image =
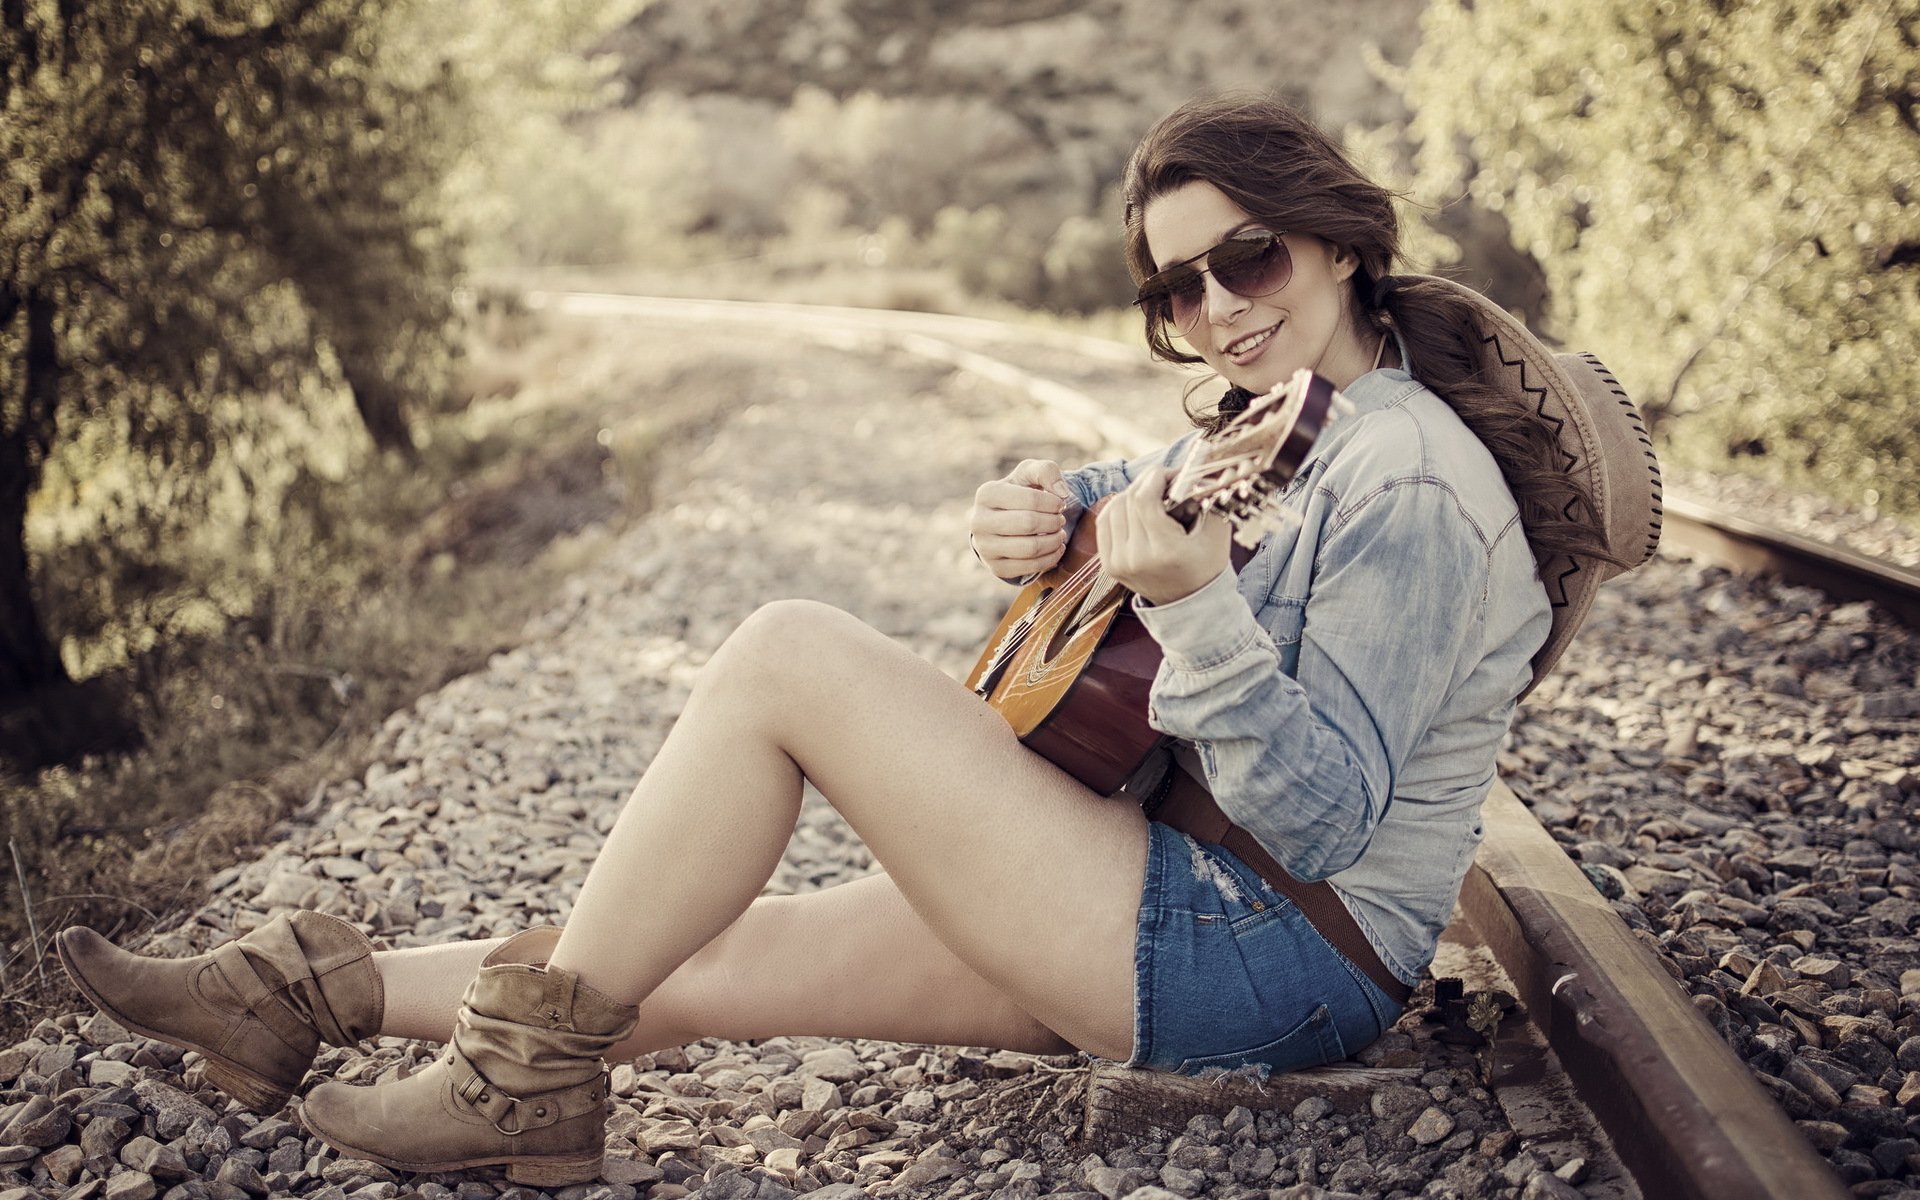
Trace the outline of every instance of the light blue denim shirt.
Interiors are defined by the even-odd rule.
[[[1280,500],[1300,518],[1297,531],[1267,536],[1237,576],[1231,569],[1180,601],[1154,607],[1136,599],[1134,608],[1165,654],[1149,698],[1152,727],[1194,745],[1219,808],[1301,879],[1328,878],[1391,972],[1411,985],[1429,961],[1483,832],[1478,812],[1495,776],[1495,756],[1550,623],[1550,608],[1511,495],[1491,453],[1440,398],[1401,369],[1375,369],[1343,390],[1355,411],[1326,431]],[[1083,506],[1120,489],[1151,464],[1178,465],[1195,434],[1162,451],[1130,461],[1093,464],[1065,476]]]

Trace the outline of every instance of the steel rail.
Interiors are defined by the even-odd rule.
[[[1462,913],[1516,986],[1530,1019],[1549,1044],[1647,1200],[1840,1200],[1848,1195],[1837,1177],[1707,1021],[1649,948],[1636,939],[1591,883],[1504,782],[1497,782],[1482,811],[1486,835],[1459,897]]]
[[[1667,494],[1662,544],[1743,573],[1765,573],[1795,584],[1816,588],[1839,600],[1871,600],[1908,627],[1920,627],[1920,572],[1764,525],[1752,519],[1729,513],[1697,500]]]

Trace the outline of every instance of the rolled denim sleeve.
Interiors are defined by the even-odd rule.
[[[1177,467],[1184,459],[1190,445],[1197,435],[1197,431],[1185,435],[1163,449],[1127,460],[1114,460],[1089,464],[1064,474],[1064,480],[1075,495],[1075,504],[1068,512],[1070,533],[1080,514],[1104,497],[1122,491],[1143,472],[1154,466]]]
[[[1231,570],[1176,603],[1154,606],[1136,602],[1136,611],[1165,654],[1149,698],[1153,727],[1197,743],[1217,804],[1295,874],[1311,881],[1342,870],[1358,859],[1389,804],[1400,767],[1421,741],[1454,684],[1469,670],[1468,651],[1481,638],[1489,565],[1486,546],[1443,485],[1416,479],[1386,486],[1348,508],[1335,510],[1320,540],[1294,677],[1283,672],[1278,648],[1239,592]]]

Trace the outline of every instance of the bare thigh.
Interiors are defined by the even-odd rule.
[[[703,702],[728,706],[740,721],[768,735],[853,826],[917,915],[954,956],[1032,1017],[1079,1048],[1114,1059],[1131,1055],[1136,924],[1147,851],[1147,824],[1136,806],[1097,795],[1019,743],[1003,719],[958,682],[892,640],[837,609],[807,602],[784,602],[763,608],[741,626],[710,663],[688,711]]]

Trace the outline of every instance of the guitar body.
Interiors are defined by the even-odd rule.
[[[1129,607],[1130,593],[1099,569],[1095,518],[1106,499],[1082,516],[1059,564],[1023,586],[967,679],[967,685],[1001,713],[1024,743],[1102,796],[1116,792],[1163,739],[1147,722],[1150,687],[1162,660],[1161,649]],[[1227,426],[1199,441],[1162,499],[1168,513],[1188,528],[1206,512],[1229,520],[1238,546],[1233,565],[1241,568],[1264,532],[1285,526],[1289,516],[1269,500],[1292,478],[1327,424],[1351,409],[1329,381],[1302,368],[1288,383],[1257,399]]]
[[[1117,587],[1080,605],[1045,604],[1096,556],[1095,509],[1082,516],[1060,564],[1023,586],[966,681],[1004,716],[1024,743],[1103,796],[1117,790],[1163,738],[1146,723],[1149,690],[1161,660],[1161,650],[1127,604],[1131,594]],[[1018,647],[1002,657],[996,653],[1017,636]]]

